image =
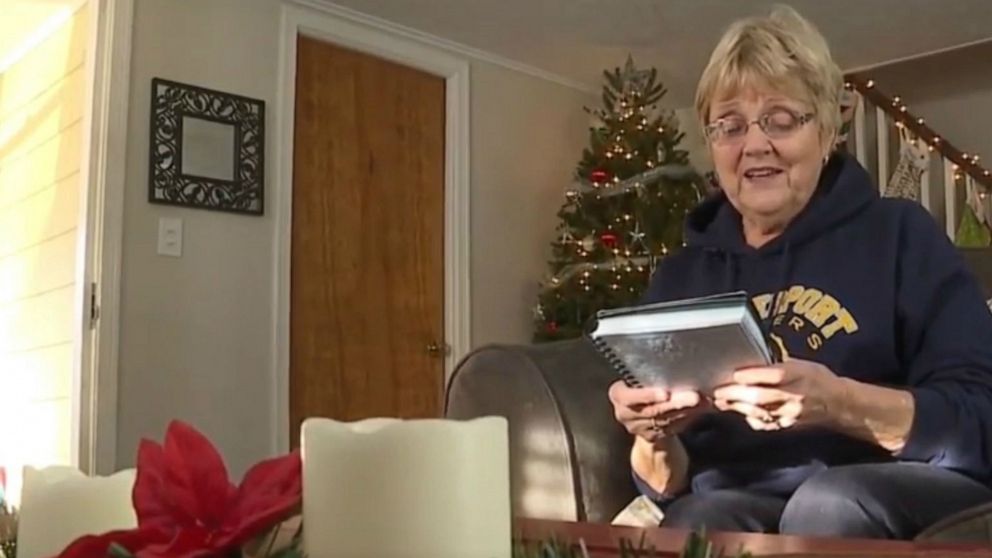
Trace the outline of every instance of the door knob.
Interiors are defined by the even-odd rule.
[[[426,348],[429,355],[433,357],[447,356],[450,352],[450,347],[448,344],[441,342],[433,341],[428,344]]]

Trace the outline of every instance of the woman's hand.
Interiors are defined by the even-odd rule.
[[[738,412],[744,416],[751,427],[756,430],[774,430],[799,426],[836,426],[841,418],[847,383],[825,366],[816,362],[794,359],[774,366],[744,369],[735,372],[732,383],[715,390],[713,395],[717,409]]]
[[[609,397],[614,409],[616,419],[632,434],[652,443],[682,431],[697,416],[709,408],[697,391],[678,391],[670,392],[661,388],[631,388],[619,380],[610,386]]]

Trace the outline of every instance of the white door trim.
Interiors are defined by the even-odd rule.
[[[85,233],[80,244],[83,254],[78,292],[82,303],[79,323],[81,339],[74,391],[76,450],[75,462],[84,472],[105,474],[116,469],[119,312],[126,149],[134,0],[90,0],[92,40],[89,45],[87,64],[90,73],[88,115],[83,151],[83,174],[86,178]],[[99,311],[92,330],[90,326],[90,298],[94,294]],[[95,294],[91,288],[93,284],[98,285]]]
[[[274,386],[273,449],[277,454],[289,449],[289,400],[290,274],[296,47],[297,34],[302,34],[386,59],[446,78],[444,251],[444,336],[451,349],[444,362],[446,381],[450,376],[456,363],[468,352],[470,345],[469,177],[469,65],[467,61],[443,51],[425,42],[401,35],[386,27],[355,17],[327,2],[312,0],[285,0],[281,16],[279,82],[277,104],[277,129],[275,166],[277,190],[273,196],[276,226],[274,296]]]

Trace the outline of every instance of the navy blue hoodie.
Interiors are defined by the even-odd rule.
[[[899,459],[924,462],[955,470],[988,484],[992,478],[992,318],[979,285],[950,241],[920,204],[906,200],[880,198],[870,177],[853,157],[838,153],[827,163],[812,200],[780,236],[756,250],[744,242],[739,214],[722,194],[704,201],[690,214],[686,225],[687,247],[662,261],[652,279],[644,302],[663,301],[743,289],[750,294],[774,342],[782,345],[790,357],[820,362],[839,375],[867,383],[909,389],[915,398],[915,415],[908,442],[897,457],[869,443],[821,428],[760,432],[751,430],[739,414],[730,412],[706,414],[680,435],[690,457],[690,490],[697,492],[733,486],[787,497],[807,477],[832,465]],[[774,312],[771,307],[772,296],[781,291],[784,298]],[[652,494],[641,481],[642,491]]]

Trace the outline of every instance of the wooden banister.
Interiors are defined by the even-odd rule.
[[[845,86],[852,88],[891,117],[899,125],[906,127],[912,134],[928,144],[933,151],[937,152],[944,158],[956,164],[959,172],[970,176],[987,191],[992,191],[992,172],[978,164],[978,156],[968,156],[928,126],[923,119],[912,114],[898,97],[893,99],[880,90],[873,80],[857,74],[845,75]]]

